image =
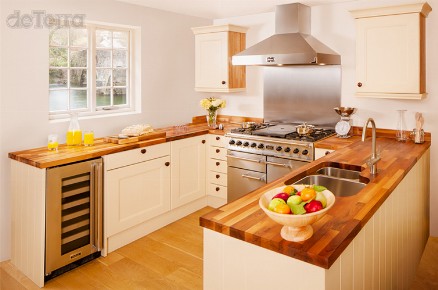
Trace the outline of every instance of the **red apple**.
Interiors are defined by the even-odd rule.
[[[304,206],[305,211],[306,209],[306,213],[311,213],[319,211],[319,210],[323,209],[323,206],[321,202],[317,200],[313,200],[311,201],[305,205]]]
[[[282,192],[277,194],[271,199],[278,198],[280,198],[284,200],[286,203],[290,195],[286,193]]]

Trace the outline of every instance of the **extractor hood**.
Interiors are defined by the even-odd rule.
[[[310,35],[311,29],[311,8],[305,5],[298,3],[278,5],[275,10],[275,34],[272,36],[256,44],[237,54],[232,57],[232,65],[302,65],[306,64],[313,65],[329,65],[341,63],[341,57],[334,51]]]

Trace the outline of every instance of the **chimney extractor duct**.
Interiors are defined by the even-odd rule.
[[[278,5],[275,11],[275,34],[237,54],[232,57],[232,65],[301,65],[305,64],[316,65],[326,65],[341,64],[341,56],[309,34],[311,31],[311,8],[305,5],[298,3]]]

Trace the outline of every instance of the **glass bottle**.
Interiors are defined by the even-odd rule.
[[[70,122],[68,130],[66,136],[66,144],[69,145],[81,145],[82,141],[82,132],[79,125],[78,118],[78,114],[76,113],[72,113]]]
[[[407,133],[405,119],[405,114],[406,110],[397,110],[398,114],[398,119],[396,131],[396,140],[401,142],[405,142],[407,139]]]

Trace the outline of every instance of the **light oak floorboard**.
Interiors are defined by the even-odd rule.
[[[190,289],[202,289],[202,229],[199,225],[199,217],[212,210],[210,207],[206,207],[184,218],[111,253],[106,257],[101,257],[73,270],[53,279],[47,283],[44,289],[179,289],[183,290]],[[430,237],[429,239],[414,281],[410,290],[438,289],[438,237]],[[12,265],[10,261],[0,262],[0,290],[40,289]]]

